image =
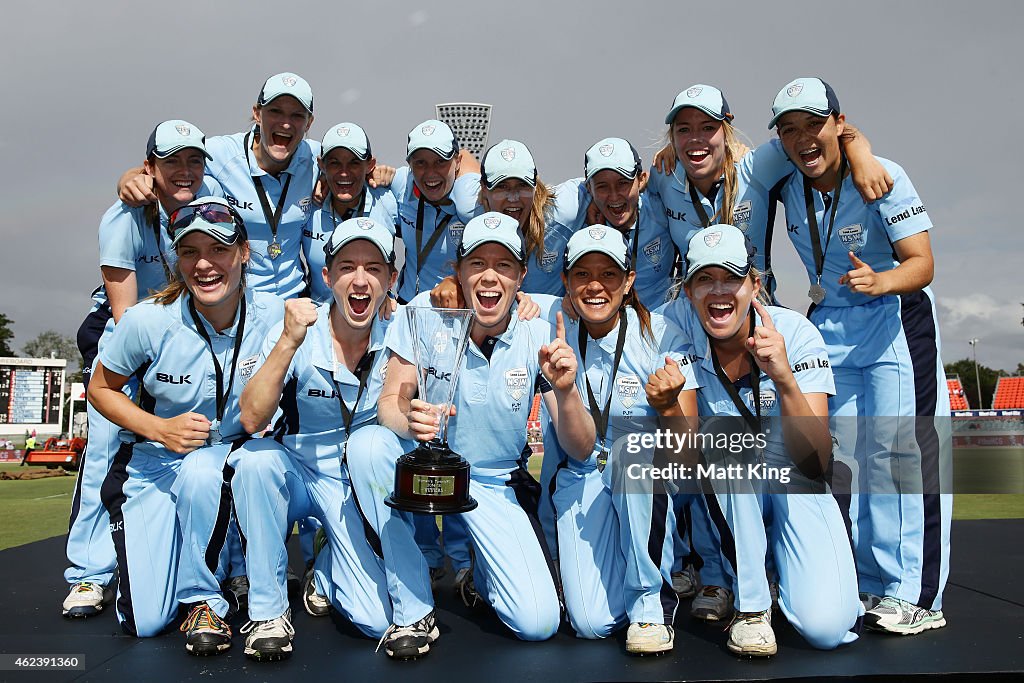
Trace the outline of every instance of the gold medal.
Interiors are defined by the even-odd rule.
[[[273,241],[268,245],[267,250],[267,254],[272,260],[277,258],[281,255],[283,251],[281,245],[277,241]]]

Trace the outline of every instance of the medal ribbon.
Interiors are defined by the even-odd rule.
[[[751,368],[749,377],[754,399],[756,414],[752,413],[740,396],[734,384],[725,373],[722,367],[713,343],[709,336],[708,341],[710,347],[714,369],[719,380],[727,392],[734,405],[750,427],[753,434],[761,433],[760,370],[752,355],[750,359]],[[750,309],[749,336],[754,335],[754,310]]]
[[[369,374],[374,362],[376,351],[370,351],[363,356],[357,365],[356,370],[358,378],[358,386],[357,395],[351,411],[350,412],[343,398],[341,388],[337,380],[332,377],[341,410],[344,428],[346,432],[346,436],[350,436],[351,432],[351,426],[362,395],[368,383]]]
[[[847,166],[847,160],[844,153],[841,158],[835,195],[832,205],[824,248],[821,244],[819,227],[817,223],[812,190],[812,180],[805,175],[803,179],[803,186],[807,219],[816,272],[816,283],[820,286],[825,257],[831,238]]]
[[[236,333],[228,387],[225,393],[223,386],[223,372],[216,353],[213,348],[212,341],[195,307],[192,295],[188,296],[188,309],[197,331],[206,343],[212,357],[215,371],[216,383],[216,419],[218,423],[222,420],[228,397],[232,390],[245,326],[246,308],[246,299],[243,291],[240,299],[238,325]]]
[[[286,181],[275,210],[272,214],[268,197],[259,175],[251,177],[258,191],[257,193],[266,222],[270,226],[272,234],[272,239],[271,243],[277,243],[277,236],[278,228],[283,209],[292,177],[292,173],[287,173],[288,177]],[[251,133],[245,136],[245,145],[247,155],[249,150],[249,140]]]
[[[578,345],[580,349],[581,361],[589,406],[590,412],[594,420],[597,434],[603,449],[605,444],[615,378],[623,354],[627,323],[627,317],[624,311],[619,316],[619,327],[613,359],[613,365],[609,385],[608,396],[602,411],[599,406],[591,386],[585,366],[585,362],[588,336],[585,324],[581,319],[579,323],[579,330]]]

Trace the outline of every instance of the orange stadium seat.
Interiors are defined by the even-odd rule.
[[[961,410],[969,410],[970,406],[965,394],[962,384],[958,377],[948,378],[947,382],[952,410],[956,411]]]
[[[1024,409],[1024,377],[1004,377],[999,379],[996,389],[992,407],[994,409]]]

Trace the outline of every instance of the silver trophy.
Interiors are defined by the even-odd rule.
[[[439,419],[438,434],[430,441],[401,456],[396,463],[394,492],[385,500],[386,505],[405,511],[435,514],[464,513],[477,507],[477,502],[469,496],[470,464],[448,446],[449,415],[467,346],[474,313],[472,309],[448,309],[408,306],[404,309],[409,323],[413,348],[413,361],[417,370],[418,398],[432,405]]]
[[[491,109],[491,104],[471,103],[446,103],[435,105],[436,118],[449,126],[455,134],[461,148],[468,150],[478,161],[482,161],[482,157],[487,147],[489,132]]]

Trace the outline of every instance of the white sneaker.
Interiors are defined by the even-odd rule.
[[[291,623],[291,611],[289,608],[284,614],[274,619],[254,622],[250,621],[240,629],[240,633],[247,634],[244,652],[246,656],[258,661],[276,661],[288,658],[292,652],[292,642],[294,634],[294,629]]]
[[[674,631],[672,627],[661,624],[645,623],[631,623],[627,632],[626,647],[627,653],[640,655],[649,654],[661,654],[672,650],[674,645]]]
[[[681,598],[688,598],[693,597],[696,593],[697,585],[697,581],[694,570],[692,566],[686,566],[681,572],[673,572],[671,575],[673,591]]]
[[[303,581],[302,600],[304,608],[307,614],[314,617],[320,617],[327,616],[330,611],[330,603],[327,597],[318,593],[314,577],[314,571],[311,567],[306,573]]]
[[[771,623],[771,608],[762,612],[746,613],[737,613],[729,629],[729,638],[727,644],[729,650],[736,654],[761,657],[775,655],[777,651],[777,645],[775,635]]]
[[[435,615],[432,610],[425,617],[411,625],[401,626],[393,624],[387,629],[378,644],[377,651],[383,645],[388,656],[400,660],[415,659],[429,653],[431,644],[439,638],[440,632],[436,625]]]
[[[103,609],[105,601],[110,600],[105,594],[105,587],[101,584],[90,582],[80,582],[71,586],[69,593],[62,605],[62,613],[65,618],[83,618],[99,614]]]
[[[942,611],[925,609],[903,600],[892,597],[884,597],[876,606],[865,614],[864,623],[870,628],[891,633],[903,635],[914,635],[926,630],[942,628],[946,625]]]
[[[730,590],[717,586],[709,585],[703,587],[694,599],[691,605],[691,615],[696,618],[711,622],[723,621],[729,617],[733,610],[733,595]]]

